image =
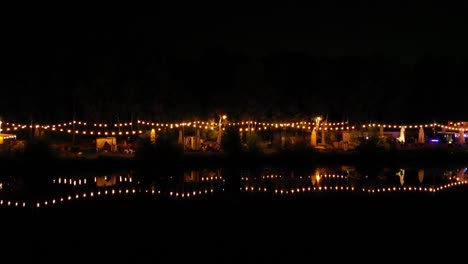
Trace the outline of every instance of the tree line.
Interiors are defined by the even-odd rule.
[[[377,55],[338,57],[317,57],[304,52],[273,52],[261,55],[255,55],[219,48],[207,49],[196,56],[182,56],[173,52],[161,53],[135,50],[135,54],[117,48],[99,52],[69,53],[65,50],[59,51],[49,61],[38,61],[26,66],[17,65],[10,77],[3,80],[4,95],[0,97],[0,110],[5,118],[21,120],[30,119],[45,121],[70,120],[75,112],[77,119],[89,121],[148,120],[175,120],[204,119],[214,117],[221,113],[228,113],[231,119],[258,119],[262,120],[307,119],[319,114],[333,121],[427,122],[466,119],[465,97],[467,84],[468,63],[463,59],[452,57],[423,56],[409,63],[398,58]]]

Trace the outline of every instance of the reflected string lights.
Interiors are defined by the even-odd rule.
[[[124,196],[126,197],[138,195],[150,195],[154,197],[158,196],[161,197],[183,198],[187,199],[193,197],[193,198],[212,194],[216,191],[213,187],[209,189],[200,189],[188,191],[167,191],[159,189],[118,189],[102,190],[79,193],[76,193],[72,195],[66,195],[62,197],[58,198],[53,198],[49,200],[38,201],[33,203],[32,206],[36,208],[44,207],[78,200],[112,196]],[[26,202],[23,202],[23,207],[26,207]],[[224,189],[220,190],[224,192]]]
[[[398,186],[391,182],[386,183],[387,186],[382,186],[378,183],[367,184],[355,179],[350,174],[321,174],[317,172],[310,175],[297,177],[278,174],[270,174],[257,177],[241,177],[241,184],[240,191],[248,193],[271,193],[277,195],[290,195],[317,192],[352,192],[372,194],[381,193],[404,192],[434,193],[446,190],[451,188],[468,184],[468,180],[465,174],[466,168],[457,171],[458,174],[450,177],[445,177],[448,182],[437,185],[424,185],[421,175],[423,175],[422,170],[418,170],[417,174],[419,181],[415,183],[406,184],[404,180],[405,174],[405,170],[401,169],[395,174],[399,177]]]
[[[220,190],[216,188],[210,188],[206,189],[193,189],[189,191],[179,190],[170,191],[159,189],[110,189],[76,193],[71,194],[39,201],[31,202],[7,200],[0,200],[0,206],[22,207],[31,206],[35,208],[39,208],[79,200],[113,196],[124,196],[128,197],[132,195],[149,195],[153,196],[188,199],[213,194],[218,191],[224,191],[224,187]]]
[[[0,200],[0,206],[15,207],[26,207],[26,204],[28,204],[24,201],[18,201],[4,200]]]
[[[293,177],[277,174],[269,174],[268,175],[264,175],[255,178],[245,177],[241,177],[241,181],[244,185],[239,190],[243,192],[261,192],[265,193],[269,192],[278,195],[283,195],[305,193],[317,191],[354,191],[355,189],[353,186],[339,185],[339,182],[334,185],[322,184],[323,179],[342,180],[347,180],[347,175],[331,174],[317,174],[305,176]]]
[[[375,177],[370,178],[363,174],[343,173],[323,173],[324,169],[318,169],[305,174],[292,171],[269,173],[253,173],[245,169],[239,176],[240,181],[239,192],[247,194],[260,194],[286,197],[318,193],[340,193],[374,195],[386,193],[426,193],[435,194],[453,188],[468,185],[467,167],[455,170],[434,172],[422,169],[411,170],[405,169],[387,170],[385,175],[381,174]],[[185,172],[176,176],[170,176],[148,180],[142,180],[132,173],[121,175],[105,175],[82,177],[58,177],[50,180],[51,186],[57,188],[57,192],[46,195],[41,198],[20,199],[16,198],[5,198],[11,191],[9,182],[1,182],[2,189],[0,193],[0,207],[9,208],[39,208],[52,207],[72,202],[114,197],[130,198],[135,197],[146,197],[190,200],[199,197],[207,197],[225,191],[226,181],[221,174],[221,170],[202,170]]]
[[[132,174],[122,175],[108,175],[89,177],[74,177],[70,176],[51,179],[52,186],[56,186],[60,194],[53,195],[49,198],[21,200],[9,199],[0,199],[0,207],[19,207],[38,208],[51,207],[80,200],[87,200],[110,197],[120,197],[131,198],[132,196],[162,197],[166,197],[172,199],[194,199],[198,197],[208,196],[220,192],[224,192],[224,185],[225,181],[218,171],[192,171],[180,177],[170,177],[157,181],[143,182]],[[187,174],[193,176],[186,178]]]

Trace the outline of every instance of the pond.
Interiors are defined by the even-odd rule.
[[[3,175],[0,179],[0,208],[23,208],[29,212],[41,214],[43,210],[51,211],[56,208],[77,206],[81,203],[89,204],[101,200],[130,200],[146,199],[180,200],[190,203],[197,199],[219,201],[236,196],[240,199],[285,199],[290,200],[306,198],[313,199],[319,197],[333,200],[343,195],[351,197],[368,197],[369,201],[377,197],[391,197],[395,199],[411,194],[421,197],[431,196],[436,201],[438,196],[445,192],[456,193],[457,187],[468,184],[467,167],[435,168],[399,168],[395,167],[375,168],[357,168],[353,166],[336,166],[331,167],[297,168],[275,168],[269,167],[247,168],[214,168],[165,171],[143,174],[138,171],[130,171],[114,172],[97,175],[88,173],[51,176],[33,176],[41,179],[18,175]]]
[[[423,239],[431,234],[435,235],[448,234],[447,230],[466,229],[465,211],[468,206],[468,167],[362,167],[350,166],[285,168],[272,166],[249,168],[215,168],[179,169],[158,172],[124,171],[101,174],[33,175],[1,175],[0,180],[0,211],[10,246],[27,245],[34,254],[20,255],[25,260],[46,260],[59,256],[89,261],[90,257],[110,261],[122,259],[152,261],[212,260],[216,262],[238,262],[245,258],[270,260],[287,259],[309,254],[311,247],[325,251],[330,249],[326,245],[357,247],[356,238],[373,237],[372,241],[366,240],[359,245],[371,248],[390,240],[379,238],[398,239],[402,243]]]

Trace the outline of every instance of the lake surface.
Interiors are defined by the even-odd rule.
[[[333,248],[343,252],[361,250],[384,253],[392,249],[390,241],[397,241],[393,249],[424,245],[428,248],[437,247],[439,253],[448,244],[453,249],[463,245],[452,242],[451,236],[460,236],[466,232],[468,201],[468,167],[392,167],[380,168],[370,167],[339,166],[335,167],[294,168],[265,167],[251,168],[214,168],[152,172],[126,171],[102,174],[22,175],[0,175],[0,216],[3,220],[4,236],[9,242],[9,252],[19,252],[17,257],[26,261],[47,261],[53,259],[90,261],[95,260],[163,261],[242,262],[266,262],[272,260],[290,260],[311,257],[315,254],[326,254],[332,259],[340,256],[332,253]],[[20,254],[27,249],[28,254]]]

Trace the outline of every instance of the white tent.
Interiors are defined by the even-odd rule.
[[[117,151],[117,145],[116,138],[114,137],[104,137],[102,138],[96,138],[96,147],[97,151],[106,150],[112,151],[113,152]]]

